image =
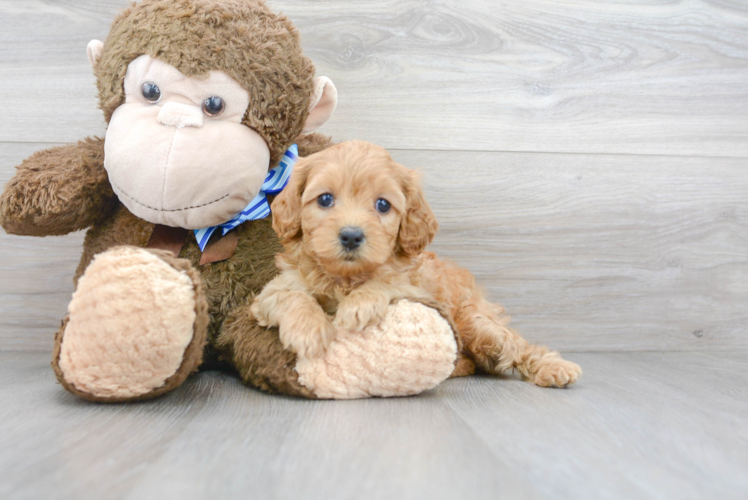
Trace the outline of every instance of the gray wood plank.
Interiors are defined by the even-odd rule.
[[[487,0],[428,2],[405,0],[296,2],[281,0],[269,2],[275,9],[284,11],[300,28],[306,52],[313,58],[320,72],[336,80],[341,96],[337,114],[324,130],[340,139],[367,139],[391,148],[464,150],[678,154],[730,156],[748,156],[748,6],[739,0],[704,2],[601,2],[589,0],[498,2]],[[0,6],[0,93],[7,96],[23,95],[21,106],[16,98],[0,101],[0,124],[0,141],[68,142],[103,131],[102,115],[96,108],[93,80],[84,52],[89,39],[105,37],[113,15],[126,1],[70,0],[55,2],[1,0]]]
[[[743,353],[592,353],[570,356],[586,370],[577,386],[564,390],[541,389],[511,377],[480,377],[447,381],[437,389],[419,397],[339,402],[315,402],[268,395],[243,387],[231,375],[212,372],[196,375],[175,393],[149,403],[129,405],[95,405],[77,399],[56,385],[44,353],[0,353],[0,488],[1,498],[141,498],[307,498],[311,499],[458,498],[648,498],[743,498],[748,492],[748,401],[745,397],[748,369]]]
[[[748,179],[745,160],[731,159],[642,156],[473,153],[395,151],[394,157],[407,166],[423,168],[427,196],[442,227],[432,249],[470,269],[488,290],[490,299],[503,303],[526,338],[564,350],[689,350],[747,348],[748,342]]]
[[[571,356],[586,369],[579,385],[567,391],[539,391],[500,389],[486,380],[468,379],[459,385],[444,386],[450,406],[494,452],[511,454],[517,466],[545,498],[633,498],[664,499],[745,498],[748,494],[748,417],[748,402],[745,387],[748,382],[748,367],[744,354],[682,353],[608,353]],[[522,382],[512,381],[506,385],[522,386]],[[530,405],[538,410],[531,413],[526,410]]]
[[[527,339],[566,351],[629,350],[726,350],[748,348],[748,203],[748,180],[743,159],[636,156],[394,151],[394,158],[410,167],[422,167],[427,195],[442,226],[432,249],[474,272],[492,300],[501,302],[514,317],[515,325]],[[2,234],[0,243],[0,349],[50,349],[52,336],[65,312],[72,288],[71,280],[81,252],[82,233],[60,238],[24,238]],[[0,144],[0,183],[4,184],[12,173],[12,166],[43,144],[19,145]]]
[[[346,403],[307,401],[263,394],[245,387],[227,374],[210,373],[194,377],[175,393],[151,403],[107,406],[88,404],[63,391],[54,383],[46,356],[39,353],[0,354],[0,374],[9,376],[0,391],[0,451],[0,479],[0,496],[5,499],[47,496],[53,492],[54,498],[247,498],[327,498],[426,498],[457,498],[462,494],[477,495],[490,491],[511,498],[539,498],[525,481],[493,474],[509,466],[509,457],[494,457],[448,408],[428,396],[412,399],[375,400]]]
[[[51,352],[54,335],[66,311],[73,289],[72,279],[82,252],[83,232],[60,237],[39,238],[9,235],[0,228],[0,318],[0,349],[24,350],[33,349]],[[22,144],[0,143],[0,186],[4,187],[15,171],[13,167],[35,151],[53,146],[48,143],[28,143]]]
[[[177,440],[162,456],[152,469],[127,495],[128,499],[175,497],[209,497],[213,492],[225,490],[233,498],[252,491],[260,498],[382,498],[479,498],[488,491],[502,498],[539,498],[533,485],[523,479],[496,474],[495,470],[508,470],[511,457],[493,455],[450,409],[432,397],[405,399],[359,401],[352,404],[333,402],[303,402],[262,395],[247,402],[245,387],[234,385],[235,392],[214,399],[222,410],[204,412],[184,428],[184,435],[192,438]],[[206,483],[199,486],[183,480],[185,471],[206,468]],[[242,431],[238,439],[220,439],[230,427],[225,418],[241,423]],[[206,433],[204,429],[225,429]]]
[[[0,141],[29,142],[74,142],[86,136],[104,133],[105,124],[97,101],[95,81],[86,56],[86,46],[92,38],[105,39],[114,16],[128,2],[47,2],[39,0],[24,1],[2,0],[0,4],[0,91],[6,98],[0,102]]]

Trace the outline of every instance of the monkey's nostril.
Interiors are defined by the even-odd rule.
[[[173,102],[167,102],[161,108],[157,117],[158,121],[164,125],[177,128],[192,127],[201,127],[203,124],[203,113],[201,109],[196,106]]]
[[[357,227],[344,227],[339,234],[339,239],[343,247],[348,251],[354,250],[360,246],[365,239],[364,231]]]

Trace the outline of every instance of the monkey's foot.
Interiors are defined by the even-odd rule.
[[[431,389],[450,376],[454,370],[458,350],[454,332],[449,324],[436,310],[419,303],[404,300],[390,306],[384,319],[378,325],[356,332],[341,329],[323,357],[317,358],[298,358],[296,365],[299,383],[311,390],[317,397],[325,399],[350,399],[377,396],[383,397],[412,395]]]
[[[122,246],[116,247],[96,256],[81,278],[68,309],[68,314],[56,336],[54,357],[52,364],[58,379],[66,389],[85,399],[103,402],[117,402],[148,399],[164,393],[180,385],[200,364],[206,337],[208,319],[207,306],[199,276],[186,260],[174,258],[169,252]]]

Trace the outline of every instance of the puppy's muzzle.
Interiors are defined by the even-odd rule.
[[[354,251],[364,242],[365,238],[364,232],[360,228],[347,226],[343,228],[339,233],[339,239],[341,244],[346,251]]]

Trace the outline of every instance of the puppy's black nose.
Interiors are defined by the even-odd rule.
[[[357,227],[344,227],[339,234],[339,239],[343,247],[348,251],[354,250],[360,246],[365,239],[363,231]]]

